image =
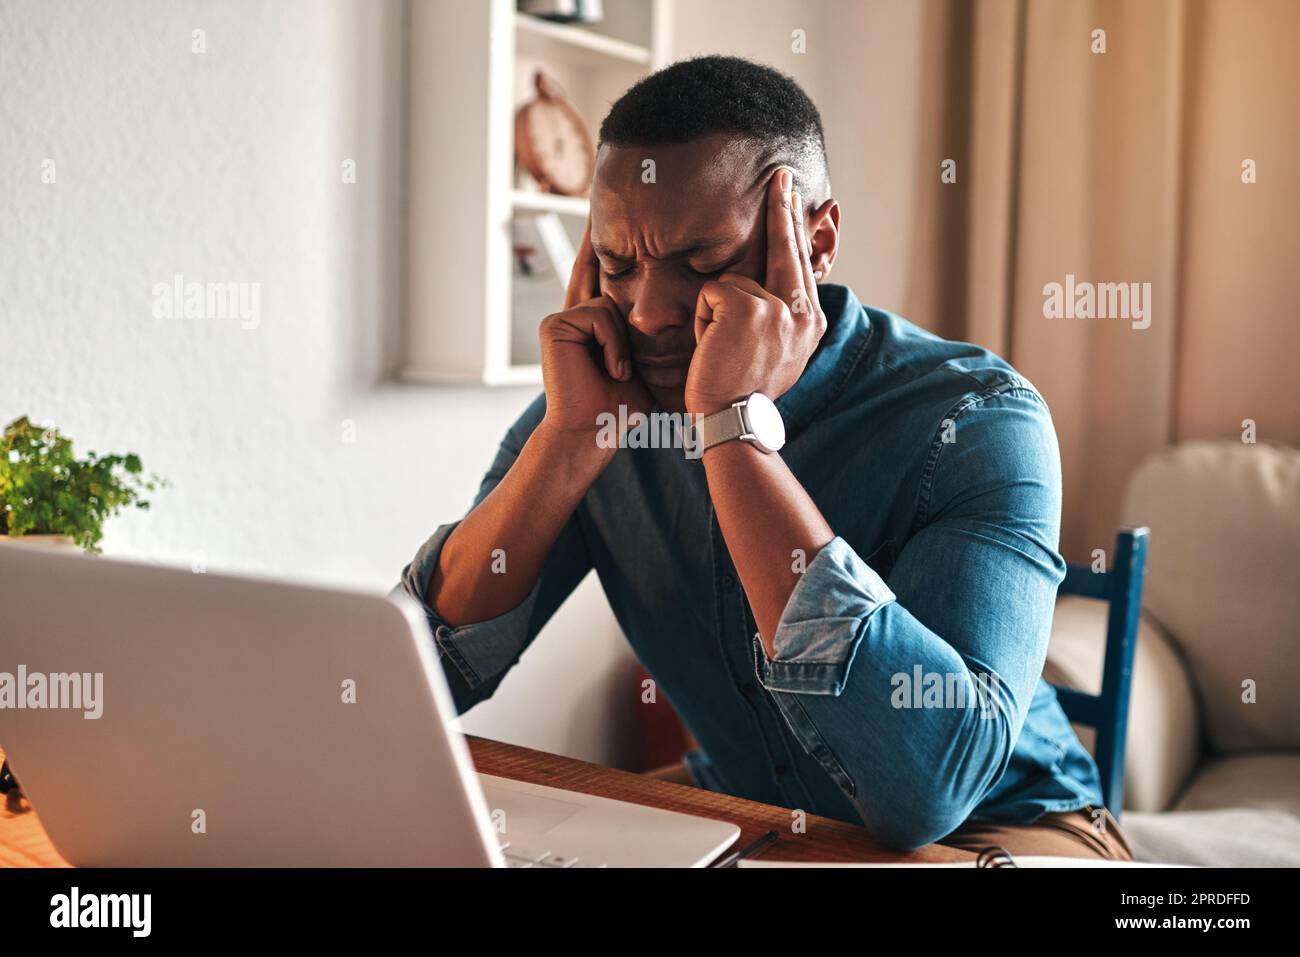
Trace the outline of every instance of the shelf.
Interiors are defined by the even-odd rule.
[[[585,198],[516,189],[511,191],[511,206],[516,213],[546,213],[551,212],[582,217],[587,217],[590,207],[589,201]]]
[[[517,53],[543,59],[555,56],[564,57],[582,66],[599,69],[614,66],[634,66],[646,68],[652,63],[651,50],[647,47],[612,38],[578,27],[549,22],[527,14],[515,13]]]

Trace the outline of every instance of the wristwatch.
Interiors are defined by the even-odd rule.
[[[759,392],[754,392],[747,397],[720,411],[707,416],[700,422],[698,429],[701,455],[711,447],[736,439],[750,443],[763,452],[770,453],[779,451],[785,443],[785,427],[779,411],[771,399]]]

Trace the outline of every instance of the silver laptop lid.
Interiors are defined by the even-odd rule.
[[[412,601],[212,574],[0,543],[0,745],[58,850],[76,865],[323,866],[486,866],[500,859],[484,799],[464,741],[452,725],[456,715],[424,619]]]

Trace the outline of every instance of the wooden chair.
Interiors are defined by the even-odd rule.
[[[1069,565],[1058,594],[1079,596],[1109,602],[1101,693],[1097,696],[1069,688],[1057,687],[1058,697],[1070,721],[1096,728],[1095,758],[1100,774],[1104,804],[1117,821],[1122,810],[1126,739],[1133,665],[1141,608],[1149,528],[1122,528],[1117,534],[1113,560],[1107,571],[1098,572],[1088,565]]]

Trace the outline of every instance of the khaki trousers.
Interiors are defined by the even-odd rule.
[[[1087,807],[1079,810],[1045,814],[1032,824],[1018,825],[968,822],[937,843],[978,853],[986,847],[1001,846],[1013,856],[1093,857],[1118,861],[1134,861],[1132,850],[1120,827],[1107,809]]]

